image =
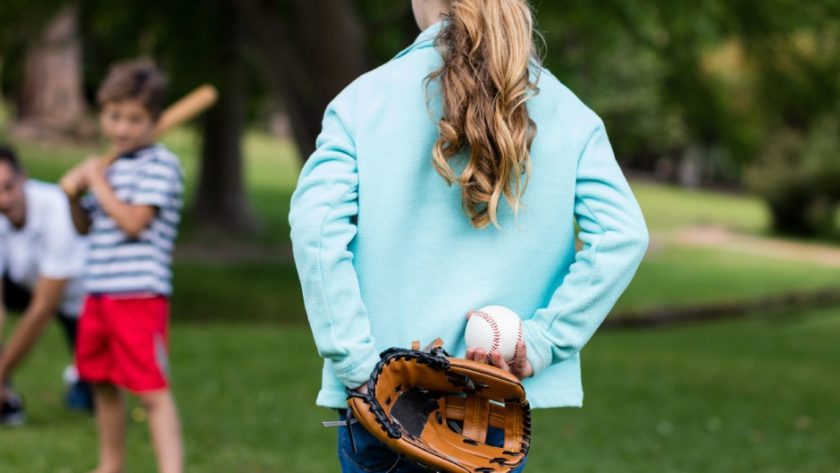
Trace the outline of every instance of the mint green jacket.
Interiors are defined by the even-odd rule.
[[[532,407],[578,406],[583,403],[579,354],[629,284],[646,251],[649,239],[643,215],[614,156],[601,119],[544,68],[538,75],[539,93],[526,104],[538,130],[531,148],[531,176],[518,216],[504,203],[499,209],[500,228],[474,229],[461,206],[460,188],[447,185],[432,166],[432,147],[438,136],[441,101],[433,82],[427,89],[425,78],[442,64],[433,41],[444,23],[435,24],[420,34],[416,41],[392,60],[355,80],[328,105],[314,152],[301,171],[289,214],[294,255],[315,343],[324,362],[318,406],[344,407],[347,387],[356,387],[367,381],[382,349],[409,346],[415,339],[424,344],[440,336],[450,354],[464,356],[466,312],[490,304],[504,305],[521,314],[528,358],[536,373],[524,382]],[[575,221],[584,248],[575,252]]]

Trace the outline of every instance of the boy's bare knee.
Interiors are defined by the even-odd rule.
[[[170,395],[169,391],[166,390],[160,391],[141,393],[138,396],[140,402],[147,411],[153,410],[170,401]]]
[[[119,389],[115,386],[111,384],[103,384],[94,384],[93,386],[94,394],[102,398],[112,399],[121,397],[121,393]]]

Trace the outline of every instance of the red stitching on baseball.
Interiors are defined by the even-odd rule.
[[[493,317],[486,313],[481,311],[473,311],[472,314],[474,316],[478,316],[487,322],[490,326],[493,332],[493,341],[490,352],[500,348],[500,331],[497,323]]]
[[[522,322],[520,319],[518,322],[518,332],[512,360],[507,364],[512,365],[518,357],[518,353],[519,343],[521,342],[523,333],[522,330]]]

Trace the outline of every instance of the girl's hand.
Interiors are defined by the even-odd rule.
[[[526,347],[524,341],[519,341],[517,344],[516,354],[513,360],[509,363],[504,360],[499,350],[494,350],[488,354],[483,348],[468,349],[466,355],[466,359],[490,364],[511,373],[520,379],[524,379],[533,375],[533,367],[527,359]]]
[[[521,380],[529,377],[533,375],[533,370],[532,366],[528,360],[525,343],[520,340],[517,344],[514,359],[510,362],[506,362],[499,350],[494,350],[489,354],[483,348],[467,349],[465,358],[469,360],[490,364],[511,373]],[[466,316],[468,321],[473,312],[468,312]]]

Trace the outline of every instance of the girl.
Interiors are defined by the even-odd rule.
[[[615,159],[600,118],[537,62],[533,40],[533,15],[526,0],[412,0],[413,13],[422,32],[414,43],[386,64],[354,81],[328,105],[315,151],[302,169],[290,212],[291,235],[306,308],[319,354],[325,359],[318,406],[345,408],[346,389],[363,389],[382,349],[442,338],[449,353],[495,364],[522,377],[532,408],[582,405],[579,353],[630,282],[647,249],[648,237],[643,215]],[[523,341],[518,357],[508,366],[497,352],[467,351],[463,338],[467,312],[492,303],[507,306],[523,317]],[[340,429],[339,456],[343,471],[416,471],[354,425],[355,451],[348,445],[346,428]],[[575,221],[584,247],[575,253]]]

